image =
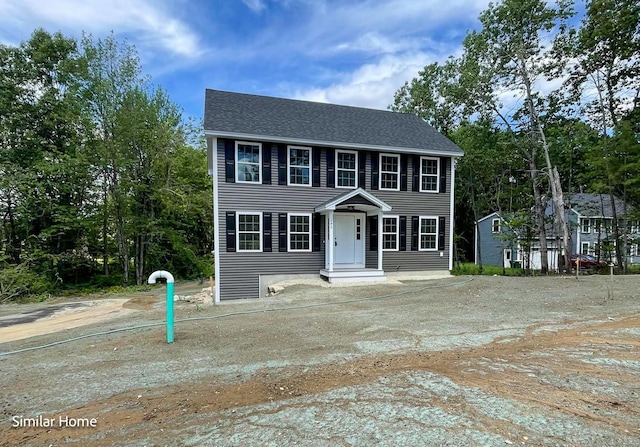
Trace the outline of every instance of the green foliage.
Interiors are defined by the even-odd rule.
[[[130,283],[133,270],[136,284],[142,284],[153,269],[172,269],[177,278],[210,275],[212,270],[210,255],[213,244],[211,190],[201,132],[195,132],[192,124],[183,124],[180,110],[161,88],[153,86],[142,72],[135,48],[110,36],[96,41],[86,34],[81,42],[37,29],[29,40],[16,47],[0,46],[0,226],[0,256],[6,264],[2,271],[6,291],[2,296],[14,298],[42,293],[43,283],[50,293]]]
[[[515,268],[506,268],[491,266],[482,266],[482,270],[476,263],[462,263],[454,267],[450,274],[457,276],[468,275],[472,275],[479,276],[477,275],[496,276],[524,276],[524,270]]]
[[[39,275],[25,263],[17,265],[8,265],[0,269],[0,303],[19,300],[32,300],[37,297],[44,298],[49,290],[51,285],[46,279]]]

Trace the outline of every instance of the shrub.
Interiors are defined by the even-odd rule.
[[[24,263],[17,265],[10,265],[0,268],[0,302],[17,301],[42,296],[51,288],[51,285],[46,279],[29,269],[29,267]]]

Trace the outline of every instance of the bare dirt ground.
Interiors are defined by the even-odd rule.
[[[164,325],[132,329],[128,327],[163,321],[162,291],[133,297],[126,311],[89,325],[8,342],[0,334],[0,445],[192,446],[372,446],[476,446],[530,445],[555,446],[640,446],[640,276],[617,277],[592,276],[579,278],[452,278],[433,281],[405,281],[398,284],[334,288],[294,285],[273,298],[229,303],[207,308],[178,302],[176,322],[176,343],[166,345]],[[59,341],[63,344],[21,353],[11,352]],[[82,425],[93,418],[95,427],[67,427],[65,421]],[[104,335],[63,342],[92,333],[112,331]],[[44,427],[40,417],[53,421]]]

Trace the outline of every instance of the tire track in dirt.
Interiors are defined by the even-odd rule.
[[[637,426],[628,421],[639,416],[638,400],[626,402],[616,397],[558,385],[541,379],[548,373],[561,378],[578,374],[626,385],[637,383],[640,371],[603,364],[584,363],[595,350],[623,362],[640,362],[640,337],[628,329],[640,328],[640,314],[619,316],[616,320],[582,320],[564,323],[570,328],[558,328],[557,324],[547,326],[538,324],[529,327],[521,339],[496,340],[489,344],[473,348],[425,352],[409,352],[401,354],[369,355],[339,364],[260,370],[249,380],[241,383],[216,386],[203,383],[183,383],[157,388],[133,390],[60,413],[71,418],[98,418],[101,436],[96,439],[96,429],[73,429],[29,430],[0,427],[1,446],[29,443],[54,444],[69,439],[91,439],[91,445],[107,445],[126,441],[127,433],[136,433],[136,438],[157,435],[158,427],[184,428],[193,423],[192,418],[206,415],[212,425],[221,411],[279,401],[285,406],[290,399],[302,396],[310,396],[341,388],[371,383],[383,377],[425,370],[445,377],[459,386],[471,387],[501,398],[514,400],[542,412],[570,415],[592,424],[602,424],[625,433],[639,433]],[[486,430],[506,434],[513,430],[513,424],[482,415],[468,405],[455,405],[450,401],[432,399],[428,404],[440,406],[444,411],[454,413],[463,411],[476,415]],[[526,371],[538,371],[533,376]],[[606,408],[605,415],[598,408]]]

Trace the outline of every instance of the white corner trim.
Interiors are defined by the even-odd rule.
[[[220,280],[220,229],[219,220],[218,180],[219,176],[218,172],[217,151],[217,138],[213,137],[210,141],[212,146],[211,148],[213,168],[212,173],[213,202],[214,226],[214,265],[215,287],[214,303],[219,303],[221,295],[220,290],[221,281]]]

